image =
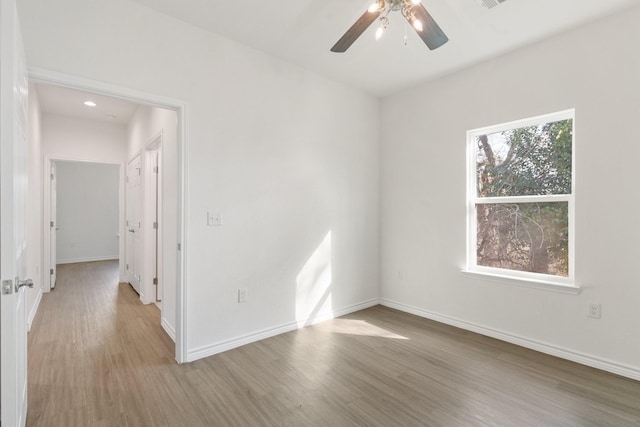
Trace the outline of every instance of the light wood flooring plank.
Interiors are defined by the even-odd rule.
[[[640,426],[640,382],[634,381],[380,306],[252,344],[185,365],[175,364],[173,343],[160,326],[160,312],[154,305],[144,306],[128,284],[118,283],[118,267],[116,261],[59,265],[57,289],[44,296],[29,338],[29,426],[460,426]]]

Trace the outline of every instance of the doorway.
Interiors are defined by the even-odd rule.
[[[145,109],[152,114],[159,109],[173,114],[173,129],[169,132],[160,132],[161,137],[154,143],[155,137],[146,145],[142,144],[139,151],[140,169],[144,170],[146,162],[156,162],[159,172],[151,189],[155,189],[156,220],[150,222],[158,227],[154,233],[147,233],[143,230],[146,220],[143,216],[139,225],[141,246],[146,244],[146,237],[152,240],[153,256],[141,262],[144,267],[140,269],[140,290],[145,293],[145,278],[144,269],[151,265],[150,276],[153,288],[143,303],[157,303],[162,311],[173,317],[170,322],[163,315],[162,326],[175,342],[175,356],[179,363],[186,361],[184,322],[185,317],[183,276],[184,268],[182,244],[184,225],[184,203],[183,178],[185,166],[183,153],[184,149],[184,106],[181,102],[135,92],[126,89],[110,86],[97,82],[89,82],[71,77],[39,71],[30,76],[31,80],[37,83],[57,86],[103,96],[114,97],[139,103],[141,109]],[[125,269],[129,253],[124,249],[129,232],[126,223],[126,188],[122,188],[121,196],[125,207],[121,222],[121,254],[125,257],[120,261]],[[123,162],[121,176],[125,184],[128,176],[127,171],[132,155],[131,151]],[[45,155],[45,168],[48,176],[53,158]],[[140,133],[140,128],[133,126],[128,129],[129,134]],[[45,199],[50,196],[50,186],[45,182]],[[50,212],[45,212],[45,225],[50,226]],[[170,182],[174,188],[168,190],[162,186],[162,182]],[[155,191],[145,191],[144,182],[140,182],[143,193],[151,195]],[[168,293],[166,282],[172,282],[173,289]],[[49,254],[45,254],[44,261],[51,264]],[[166,274],[171,274],[173,280],[166,281]],[[167,150],[165,140],[169,140],[171,149]],[[127,277],[127,273],[121,271],[121,280]],[[50,242],[45,242],[44,249],[50,246]],[[170,163],[169,167],[163,167],[163,163]],[[148,200],[142,199],[142,203],[147,204]],[[162,261],[167,259],[172,261],[168,263]]]
[[[170,225],[175,223],[170,212],[168,216],[162,202],[165,191],[163,185],[164,167],[168,162],[164,163],[162,157],[163,151],[162,138],[163,132],[159,132],[141,151],[134,153],[127,163],[126,194],[126,225],[125,252],[126,256],[125,273],[126,280],[138,294],[144,304],[155,303],[162,312],[166,309],[162,305],[163,285],[166,280],[172,280],[175,274],[171,268],[165,268],[163,261],[165,251],[170,253],[172,248],[165,248],[165,235],[171,235],[175,228]],[[171,329],[171,325],[165,325],[165,329]],[[163,315],[163,322],[168,318]],[[170,193],[170,186],[166,192]],[[169,218],[165,222],[164,217]],[[172,199],[170,194],[168,200]]]
[[[58,264],[65,264],[111,260],[119,260],[120,211],[122,208],[120,198],[120,172],[121,164],[79,161],[52,160],[51,198],[51,253],[52,277],[56,275]]]

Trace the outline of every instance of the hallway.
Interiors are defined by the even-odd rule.
[[[44,295],[34,324],[28,337],[29,355],[28,381],[29,395],[28,425],[82,426],[87,425],[121,425],[140,424],[142,419],[149,419],[148,409],[158,409],[151,403],[163,390],[167,380],[178,367],[174,360],[174,344],[160,326],[160,313],[156,305],[143,305],[128,283],[118,283],[118,261],[103,261],[97,262],[59,265],[56,290]]]

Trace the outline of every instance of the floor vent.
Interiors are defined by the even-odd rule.
[[[489,9],[491,9],[506,1],[507,0],[479,0],[482,5]]]

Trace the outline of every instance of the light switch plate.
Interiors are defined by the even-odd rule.
[[[207,225],[210,226],[222,226],[222,213],[218,211],[216,212],[207,212]]]

